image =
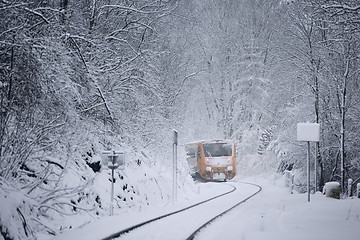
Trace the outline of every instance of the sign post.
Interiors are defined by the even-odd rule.
[[[177,199],[177,154],[178,136],[178,132],[175,130],[173,130],[173,192],[172,201],[173,205],[174,203]]]
[[[308,202],[310,202],[310,142],[319,142],[320,136],[320,125],[317,123],[298,123],[297,126],[297,140],[299,141],[303,141],[307,142],[307,184]],[[316,168],[315,170],[315,175],[316,173]]]
[[[113,215],[113,210],[114,192],[114,185],[115,181],[114,174],[114,170],[121,166],[124,166],[125,160],[124,152],[117,151],[113,150],[109,151],[103,151],[102,154],[102,164],[108,168],[111,169],[111,193],[110,212],[110,216]]]
[[[308,202],[310,202],[310,141],[307,141],[307,190],[308,198]]]

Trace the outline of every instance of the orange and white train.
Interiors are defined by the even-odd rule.
[[[231,140],[217,140],[207,141],[203,140],[201,141],[193,142],[185,144],[185,148],[187,155],[187,162],[190,169],[190,173],[194,179],[200,178],[207,181],[226,181],[231,179],[235,177],[236,173],[236,148],[235,143]]]

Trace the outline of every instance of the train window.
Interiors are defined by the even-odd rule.
[[[208,157],[215,157],[228,156],[232,156],[232,144],[226,143],[206,143],[205,145],[204,143],[204,148],[205,156]]]

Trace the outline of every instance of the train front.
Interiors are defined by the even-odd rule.
[[[225,181],[233,178],[236,174],[236,154],[235,145],[232,141],[228,140],[229,141],[223,140],[217,140],[219,141],[203,142],[203,151],[205,158],[204,164],[205,168],[202,172],[202,177],[208,180],[221,181]]]

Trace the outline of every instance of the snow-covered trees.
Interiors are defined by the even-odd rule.
[[[327,23],[324,30],[326,36],[325,43],[330,53],[327,56],[327,67],[326,76],[334,82],[334,88],[336,85],[336,97],[334,101],[336,105],[337,115],[336,120],[339,132],[338,136],[340,161],[340,177],[342,190],[345,194],[346,178],[350,177],[359,179],[360,175],[353,163],[357,162],[359,157],[356,150],[358,130],[358,125],[355,120],[356,111],[358,103],[359,79],[359,56],[360,50],[359,19],[360,7],[356,1],[346,1],[344,2],[336,2],[328,3],[326,2],[321,5],[321,18]],[[335,171],[339,174],[338,170]]]
[[[206,137],[231,138],[241,140],[244,131],[252,131],[257,132],[258,128],[267,127],[271,124],[271,97],[268,93],[271,82],[269,75],[274,74],[269,70],[273,63],[272,49],[273,51],[272,38],[275,31],[273,18],[275,13],[276,1],[245,1],[241,2],[225,1],[187,1],[191,7],[189,12],[185,15],[191,27],[187,32],[188,45],[192,52],[190,64],[195,63],[200,72],[194,77],[196,84],[185,98],[194,112],[186,122],[189,127],[195,129],[200,138]],[[210,127],[204,128],[199,127],[205,122]],[[187,86],[194,86],[193,83]]]
[[[243,1],[239,2],[225,1],[186,1],[189,11],[185,16],[191,29],[185,29],[189,48],[192,52],[190,64],[183,62],[183,67],[196,65],[201,72],[194,77],[194,81],[183,87],[188,94],[184,98],[188,108],[181,116],[185,118],[186,128],[193,137],[228,137],[237,139],[243,154],[258,152],[263,153],[266,148],[274,151],[282,162],[279,169],[290,165],[300,169],[304,167],[305,154],[302,146],[295,141],[296,122],[309,121],[320,123],[322,140],[313,149],[317,164],[318,186],[323,187],[324,181],[351,177],[358,180],[358,155],[355,150],[357,147],[358,125],[354,120],[358,113],[358,44],[358,18],[359,9],[356,1],[322,1],[302,0],[300,1]],[[267,140],[261,136],[268,129],[274,129],[271,143],[264,144]],[[254,147],[245,143],[250,141]],[[179,56],[185,56],[182,51]]]
[[[319,164],[320,186],[327,180],[341,180],[343,186],[345,178],[352,177],[356,184],[360,177],[359,130],[360,104],[359,85],[359,3],[354,0],[317,1],[313,0],[283,1],[279,0],[207,1],[186,0],[178,1],[148,0],[96,0],[10,1],[2,0],[0,4],[0,15],[2,22],[0,26],[0,183],[4,186],[11,182],[13,189],[20,189],[39,203],[40,215],[48,210],[62,211],[63,206],[72,206],[71,201],[63,201],[60,196],[69,196],[87,184],[92,175],[86,164],[100,149],[117,145],[131,145],[136,153],[145,148],[150,152],[159,153],[153,163],[166,162],[160,155],[169,155],[166,150],[170,129],[179,127],[180,139],[192,140],[200,138],[232,138],[238,141],[242,156],[249,154],[257,161],[261,161],[268,150],[272,150],[282,162],[279,169],[289,166],[302,169],[305,153],[295,140],[295,124],[300,121],[315,121],[321,124],[321,140],[314,151]],[[63,183],[67,169],[75,167],[82,173],[77,186],[68,191]]]
[[[162,105],[163,99],[158,73],[160,65],[160,45],[157,41],[156,22],[162,17],[170,13],[177,4],[161,1],[61,1],[46,2],[38,1],[29,3],[20,1],[2,1],[0,11],[4,24],[1,25],[1,131],[0,157],[2,165],[9,162],[15,172],[20,165],[6,158],[19,154],[15,161],[22,163],[31,155],[32,148],[42,145],[44,151],[56,145],[51,136],[76,125],[78,121],[95,121],[110,127],[108,133],[120,134],[131,139],[130,129],[141,134],[147,131],[148,120],[154,106]],[[8,172],[1,175],[12,176],[11,170],[2,166]],[[17,149],[17,145],[25,150]]]
[[[100,149],[120,145],[134,145],[134,149],[146,147],[164,122],[162,112],[152,110],[163,105],[163,97],[158,72],[162,53],[156,25],[161,18],[168,15],[176,6],[176,1],[70,1],[66,0],[46,1],[0,1],[0,14],[2,21],[0,28],[0,177],[1,187],[11,183],[12,192],[19,188],[25,197],[34,199],[26,207],[38,209],[24,226],[31,226],[34,219],[38,221],[37,214],[44,216],[50,211],[65,213],[76,204],[76,210],[82,207],[70,198],[83,190],[92,180],[91,170],[87,165],[87,158],[99,153]],[[16,238],[6,224],[6,219],[0,218],[1,235],[11,238]],[[78,169],[78,177],[81,181],[69,182],[65,180],[72,174],[70,169]],[[96,203],[94,195],[92,201]],[[32,233],[26,234],[30,238]]]
[[[320,169],[320,188],[324,184],[323,179],[337,179],[341,181],[342,189],[345,192],[345,177],[359,177],[359,172],[354,170],[353,161],[359,157],[353,151],[356,147],[358,125],[353,120],[353,115],[356,111],[358,102],[352,100],[357,98],[359,88],[358,83],[359,74],[358,63],[359,46],[358,19],[359,8],[355,1],[305,1],[295,1],[286,5],[288,25],[292,43],[296,43],[284,49],[291,55],[291,60],[299,71],[299,80],[306,82],[313,96],[314,107],[313,112],[315,122],[321,123],[322,129],[322,139],[315,150]]]

